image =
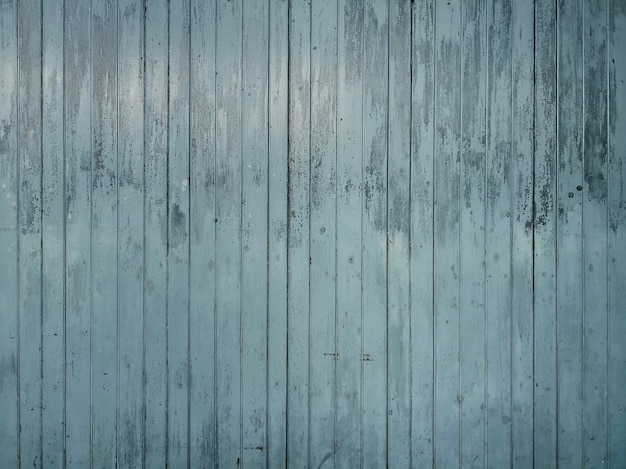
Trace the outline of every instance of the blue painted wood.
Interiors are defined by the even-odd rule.
[[[623,391],[626,381],[626,375],[622,372],[626,367],[626,349],[623,344],[626,336],[626,317],[623,313],[626,309],[626,236],[626,204],[624,195],[626,188],[626,163],[623,158],[626,153],[626,58],[619,50],[626,39],[626,5],[622,2],[609,2],[608,13],[608,35],[607,54],[608,78],[607,103],[608,118],[607,193],[608,215],[608,366],[608,394],[607,398],[608,424],[608,457],[606,462],[611,467],[619,467],[626,464],[626,447],[621,443],[626,437],[626,397]]]
[[[624,38],[626,11],[620,2],[468,2],[389,0],[346,1],[182,2],[123,0],[70,0],[61,3],[0,1],[0,245],[0,369],[0,466],[238,467],[416,467],[449,466],[490,467],[623,466],[623,336],[624,245],[624,66],[619,47]]]
[[[92,27],[90,3],[83,0],[66,2],[64,65],[65,175],[65,324],[65,361],[66,365],[65,386],[65,463],[67,467],[87,467],[91,464],[92,432],[91,368],[91,249],[92,128],[91,124],[92,112],[91,31]]]
[[[218,4],[216,56],[217,88],[216,156],[217,160],[216,177],[217,190],[216,209],[217,228],[216,237],[216,295],[217,359],[216,372],[217,392],[217,462],[223,466],[234,466],[242,461],[242,425],[243,417],[241,413],[242,397],[242,332],[241,311],[242,211],[242,91],[243,82],[242,69],[242,1],[223,1]]]
[[[310,332],[310,467],[334,463],[336,430],[335,425],[335,412],[337,376],[337,293],[337,274],[339,270],[336,264],[337,218],[336,186],[337,182],[338,150],[337,114],[338,52],[337,5],[327,2],[313,1],[311,7],[311,94],[317,98],[311,101],[310,228],[310,304],[311,311]]]
[[[435,10],[436,20],[435,43],[435,91],[434,194],[433,292],[434,316],[434,465],[443,467],[458,466],[460,461],[460,406],[463,398],[460,392],[460,279],[460,193],[461,117],[461,29],[462,7],[460,1],[449,2],[445,1],[436,1]]]
[[[487,117],[486,208],[485,234],[486,238],[485,258],[486,266],[486,355],[487,359],[486,382],[487,401],[486,406],[486,466],[491,467],[507,467],[512,464],[511,459],[511,324],[512,289],[511,278],[511,250],[512,156],[511,151],[512,137],[512,105],[511,2],[492,1],[487,3],[487,41],[492,45],[488,50]]]
[[[64,351],[65,336],[64,331],[64,263],[65,259],[64,200],[64,151],[63,144],[64,126],[63,105],[64,101],[63,88],[64,84],[63,63],[63,28],[65,12],[63,5],[42,1],[43,11],[42,104],[42,206],[42,329],[42,467],[62,467],[64,459],[64,442],[65,438],[64,399],[65,360]]]
[[[534,87],[533,64],[534,56],[533,45],[535,30],[533,25],[534,11],[533,5],[525,2],[514,2],[512,9],[512,88],[511,147],[512,169],[511,189],[514,196],[511,202],[511,387],[511,427],[512,439],[511,458],[513,467],[523,468],[532,466],[533,462],[533,308],[533,128]]]
[[[27,464],[41,468],[42,456],[41,436],[42,416],[41,394],[42,390],[41,368],[42,364],[41,266],[42,210],[41,179],[42,175],[41,130],[41,34],[41,3],[37,1],[19,2],[17,14],[18,63],[17,158],[18,164],[16,177],[17,189],[17,245],[18,267],[17,273],[18,317],[18,368],[19,456],[20,464]]]
[[[118,92],[117,41],[118,36],[116,2],[108,0],[91,5],[92,24],[91,35],[92,44],[91,55],[92,78],[91,129],[91,237],[90,261],[92,266],[90,307],[91,403],[91,464],[114,465],[117,458],[117,441],[116,437],[117,419],[116,410],[118,402],[118,294],[117,275],[119,266],[117,253],[118,217],[117,189],[118,185]]]
[[[191,24],[190,103],[190,234],[189,279],[190,283],[189,354],[190,365],[189,422],[190,467],[212,467],[216,457],[216,348],[215,323],[216,247],[215,243],[216,215],[216,93],[216,10],[215,5],[199,0],[191,3]]]
[[[117,301],[118,316],[117,333],[118,372],[117,381],[118,392],[117,427],[117,460],[120,467],[141,467],[143,455],[143,422],[144,322],[144,182],[144,74],[143,4],[138,0],[123,0],[118,3],[116,18],[118,26],[117,49],[118,77],[118,176],[117,199],[118,206],[117,233],[118,274],[117,279],[118,296]]]
[[[485,467],[485,432],[486,418],[485,414],[486,392],[485,385],[486,373],[485,338],[485,255],[486,139],[486,120],[485,111],[486,101],[487,67],[486,2],[475,2],[471,4],[464,3],[461,14],[462,31],[461,44],[461,144],[460,165],[460,233],[460,315],[459,319],[460,337],[460,407],[460,457],[462,466]]]
[[[434,0],[413,3],[412,73],[411,148],[411,183],[410,187],[411,221],[410,233],[411,243],[411,350],[412,448],[411,461],[414,467],[428,467],[434,464],[435,451],[434,424],[434,252],[434,196],[435,142],[435,43],[433,39],[436,32],[436,4]]]
[[[143,431],[144,467],[162,466],[166,459],[167,437],[167,381],[165,373],[167,361],[167,324],[166,320],[167,270],[168,208],[167,188],[168,162],[167,158],[168,100],[168,19],[167,0],[150,2],[144,6],[145,28],[144,57],[145,61],[144,116],[144,215],[144,301],[143,314],[145,343],[143,348],[145,381],[143,392],[145,421]]]
[[[294,467],[307,467],[310,463],[310,413],[309,409],[310,383],[310,326],[311,322],[310,299],[310,173],[310,156],[311,88],[310,84],[311,62],[311,46],[310,41],[311,9],[308,1],[298,0],[289,4],[289,53],[288,152],[287,275],[287,412],[285,424],[287,439],[287,462]]]
[[[17,25],[17,2],[5,2],[0,4],[0,59],[2,63],[3,72],[0,76],[0,120],[3,130],[0,134],[0,248],[2,253],[0,267],[0,313],[2,318],[0,322],[0,371],[2,378],[0,382],[0,413],[3,417],[0,421],[0,454],[4,455],[6,464],[14,467],[18,466],[19,449],[18,436],[19,409],[18,404],[18,300],[18,221],[17,217],[18,189],[18,125],[17,121],[18,101],[18,71],[17,52],[18,48]]]
[[[281,0],[270,0],[269,11],[269,45],[268,58],[269,62],[268,107],[269,121],[268,152],[268,245],[267,378],[267,437],[266,466],[286,467],[287,458],[287,435],[286,428],[287,406],[287,303],[288,274],[287,270],[288,214],[288,71],[288,38],[289,20],[288,3]]]
[[[578,188],[583,182],[584,97],[583,78],[584,69],[583,44],[583,2],[577,2],[567,6],[560,4],[557,13],[557,84],[558,88],[557,107],[557,198],[558,207],[557,230],[557,343],[558,351],[557,374],[558,398],[557,402],[558,428],[558,465],[582,467],[584,460],[583,375],[584,352],[583,347],[584,298],[583,249],[582,231],[583,227],[582,193]]]
[[[268,180],[268,2],[253,3],[242,3],[242,42],[243,56],[242,65],[241,144],[242,159],[241,166],[242,204],[241,240],[242,244],[241,277],[241,300],[242,356],[241,360],[242,386],[241,404],[242,422],[242,443],[243,447],[241,464],[245,467],[263,467],[266,461],[264,453],[266,449],[267,389],[263,384],[267,375],[267,284],[268,280],[267,259],[268,251],[267,244],[268,222],[267,216]]]
[[[363,45],[363,69],[369,71],[363,75],[363,164],[361,217],[362,271],[361,275],[362,329],[362,461],[363,467],[385,467],[387,459],[387,432],[381,430],[387,426],[387,318],[385,313],[387,302],[387,141],[388,77],[386,73],[388,61],[388,30],[389,13],[387,5],[372,0],[364,4]]]
[[[556,286],[556,258],[557,254],[556,237],[556,176],[557,172],[556,149],[556,32],[555,28],[556,12],[551,1],[542,1],[535,4],[535,51],[534,170],[534,294],[534,436],[534,464],[538,467],[553,468],[557,466],[557,360],[556,313],[557,309]]]

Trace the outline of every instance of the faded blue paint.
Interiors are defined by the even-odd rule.
[[[8,0],[0,6],[0,467],[432,467],[625,467],[626,299],[626,60],[620,46],[626,41],[626,2],[406,0],[268,0],[264,1]]]

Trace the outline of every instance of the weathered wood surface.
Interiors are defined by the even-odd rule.
[[[62,2],[4,0],[0,10],[0,467],[593,467],[626,465],[626,346],[626,58],[626,5],[625,1],[376,0],[216,0],[69,0]]]

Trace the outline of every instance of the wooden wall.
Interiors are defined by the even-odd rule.
[[[626,0],[262,0],[0,0],[0,467],[365,467],[626,468]]]

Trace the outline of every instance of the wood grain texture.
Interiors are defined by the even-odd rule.
[[[626,9],[621,1],[371,0],[217,0],[69,0],[59,2],[0,0],[0,458],[2,467],[558,467],[624,466],[624,304],[625,66],[620,47],[626,36]]]

